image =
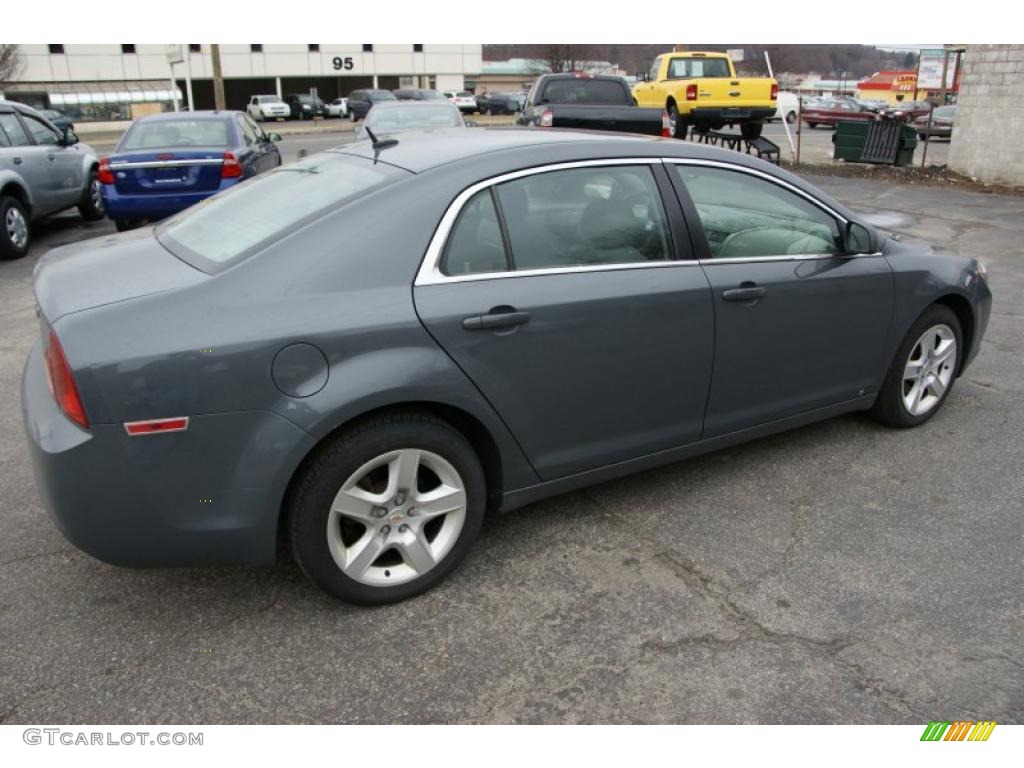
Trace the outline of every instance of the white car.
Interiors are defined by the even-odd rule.
[[[263,121],[273,119],[286,119],[290,117],[290,108],[281,98],[275,95],[255,95],[250,98],[247,108],[248,114],[257,121]]]
[[[783,120],[792,125],[796,122],[798,110],[798,96],[793,93],[779,91],[777,98],[777,109],[771,120]]]
[[[348,109],[347,98],[341,97],[332,101],[327,104],[328,114],[331,117],[338,117],[340,118],[348,116]]]
[[[453,92],[449,91],[442,94],[462,112],[473,113],[479,111],[474,95],[467,91]]]

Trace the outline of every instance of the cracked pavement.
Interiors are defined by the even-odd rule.
[[[31,266],[48,247],[111,231],[109,223],[86,225],[70,214],[47,224],[28,259],[0,265],[0,642],[0,723],[153,723],[444,722],[921,723],[933,719],[994,719],[1002,723],[1024,721],[1024,520],[1024,370],[1024,198],[816,176],[811,181],[892,229],[947,244],[987,261],[995,299],[993,316],[979,358],[957,384],[942,413],[919,430],[891,431],[856,415],[833,420],[550,500],[490,520],[468,561],[435,591],[397,606],[366,610],[340,604],[308,585],[290,562],[268,569],[125,570],[100,563],[68,546],[45,515],[35,491],[22,433],[18,391],[22,363],[37,333],[30,286]]]

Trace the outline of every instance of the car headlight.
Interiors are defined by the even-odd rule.
[[[308,105],[303,105],[303,107],[302,107],[304,111],[310,111],[311,109],[312,108]]]

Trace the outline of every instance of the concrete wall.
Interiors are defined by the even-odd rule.
[[[964,53],[956,116],[948,163],[951,169],[984,182],[1024,185],[1024,45],[969,45]]]

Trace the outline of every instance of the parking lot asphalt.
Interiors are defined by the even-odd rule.
[[[1024,198],[816,176],[811,181],[890,228],[942,242],[987,261],[995,299],[991,322],[978,359],[958,382],[942,412],[918,430],[889,431],[860,416],[844,417],[564,496],[491,519],[465,565],[433,592],[395,606],[368,610],[340,604],[308,585],[289,561],[270,569],[127,570],[102,564],[70,547],[47,518],[35,490],[23,437],[18,394],[21,366],[38,333],[30,282],[33,265],[48,248],[110,231],[67,214],[47,224],[26,260],[0,264],[0,705],[0,723],[445,722],[920,723],[938,718],[1024,722],[1024,617],[1022,568],[1024,467]]]

